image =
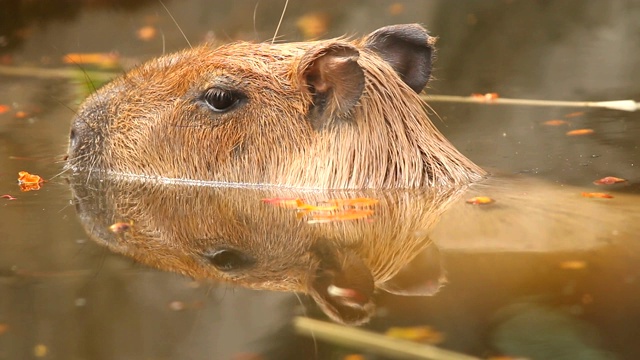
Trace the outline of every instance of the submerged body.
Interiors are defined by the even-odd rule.
[[[360,40],[333,39],[324,41],[276,44],[235,43],[216,48],[206,45],[158,58],[140,66],[96,92],[82,106],[72,126],[68,166],[76,170],[86,169],[156,177],[323,189],[410,188],[467,184],[481,178],[484,172],[455,149],[431,123],[418,95],[428,82],[431,71],[434,39],[419,25],[398,25],[382,28]]]

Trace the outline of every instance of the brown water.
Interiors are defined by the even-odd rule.
[[[635,359],[640,357],[640,204],[640,114],[606,110],[588,110],[558,129],[541,123],[582,109],[433,103],[435,123],[463,153],[493,173],[493,179],[470,190],[497,199],[494,207],[476,208],[458,198],[429,235],[438,247],[449,284],[433,297],[402,297],[380,291],[375,300],[378,310],[366,328],[382,333],[392,326],[430,325],[446,337],[438,346],[476,356],[508,355],[540,359]],[[293,335],[291,320],[296,314],[326,319],[311,300],[288,293],[249,290],[211,282],[199,282],[171,273],[149,269],[90,241],[78,219],[68,179],[56,176],[38,191],[20,192],[15,182],[17,172],[24,169],[50,179],[60,172],[67,143],[69,123],[80,96],[78,82],[34,74],[27,76],[0,75],[0,102],[12,108],[0,116],[0,195],[11,194],[17,200],[0,199],[0,359],[239,359],[249,355],[275,359],[336,358],[360,352]],[[325,36],[366,33],[386,24],[420,22],[440,37],[437,67],[429,93],[462,94],[496,92],[505,97],[570,100],[640,99],[639,45],[640,3],[634,1],[586,2],[572,1],[404,1],[291,1],[279,33],[286,41],[304,38],[296,24],[303,15],[322,12],[328,22]],[[118,51],[125,65],[188,46],[159,2],[92,2],[84,7],[73,1],[56,2],[58,7],[43,9],[45,2],[5,1],[0,2],[0,49],[3,62],[42,68],[61,68],[63,54]],[[255,2],[189,1],[167,1],[170,12],[193,43],[212,37],[219,40],[268,40],[275,30],[284,1],[260,1],[254,18]],[[151,23],[162,34],[147,42],[136,39],[136,30]],[[594,186],[591,181],[606,176],[625,178],[628,183],[605,188]],[[580,196],[583,191],[607,191],[614,199],[587,199]],[[567,129],[594,128],[591,136],[566,137]],[[27,118],[15,118],[15,110],[27,111]]]

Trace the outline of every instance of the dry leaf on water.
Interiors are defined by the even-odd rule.
[[[65,64],[82,65],[95,65],[104,68],[114,68],[119,66],[119,55],[115,53],[70,53],[63,56],[63,61]]]
[[[607,177],[602,178],[593,182],[596,185],[609,185],[613,184],[626,182],[628,180],[620,178],[611,176],[607,176]]]
[[[438,344],[444,341],[445,335],[429,326],[417,326],[415,327],[392,327],[388,329],[385,333],[385,335],[394,338],[402,339],[416,342],[432,344]]]
[[[543,121],[543,125],[550,126],[557,126],[566,125],[569,123],[565,120],[558,119],[554,119],[552,120],[548,120],[544,122]]]
[[[491,198],[486,196],[477,196],[466,200],[466,203],[474,205],[485,205],[493,203],[495,201]]]
[[[41,184],[45,181],[41,177],[37,175],[31,174],[25,171],[21,171],[17,174],[19,175],[18,179],[18,183],[20,187],[21,191],[25,192],[27,191],[38,190],[41,188]]]
[[[479,93],[472,93],[471,97],[481,102],[492,102],[499,98],[499,97],[498,93],[487,93],[483,94]]]
[[[585,261],[579,260],[567,260],[569,261],[564,261],[560,263],[560,268],[570,270],[578,270],[583,269],[587,267],[587,263]]]
[[[610,194],[598,192],[582,192],[582,194],[580,194],[584,197],[591,198],[604,198],[609,199],[614,197]]]
[[[564,115],[565,118],[572,118],[581,116],[585,114],[585,112],[581,111],[577,111],[579,112],[575,112],[569,113]]]
[[[592,129],[588,129],[584,128],[586,129],[578,129],[569,131],[565,134],[568,136],[579,136],[593,134],[595,131]]]

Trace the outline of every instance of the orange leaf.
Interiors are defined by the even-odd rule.
[[[581,111],[577,111],[579,112],[574,112],[567,114],[564,115],[565,118],[572,118],[581,116],[585,114],[585,112]]]
[[[304,204],[303,200],[302,200],[298,198],[264,198],[266,199],[261,199],[261,201],[267,204],[269,204],[283,207],[288,208],[294,208],[294,209]]]
[[[0,114],[2,114],[7,112],[11,109],[10,108],[8,105],[0,104]]]
[[[326,33],[328,28],[329,18],[328,14],[323,12],[315,12],[302,15],[296,22],[298,29],[302,32],[305,39],[315,38]]]
[[[609,176],[600,179],[593,182],[596,185],[610,185],[612,184],[625,182],[628,180],[620,178],[611,176]]]
[[[333,211],[338,210],[338,207],[334,205],[329,205],[325,206],[321,205],[314,205],[308,204],[304,203],[306,204],[302,204],[297,207],[298,210],[311,212],[315,211],[324,212],[329,212]]]
[[[582,192],[582,194],[580,194],[584,197],[591,198],[605,198],[610,199],[608,198],[613,198],[613,196],[609,194],[605,193],[595,192]]]
[[[407,340],[411,341],[432,344],[437,344],[443,342],[445,337],[443,333],[439,332],[428,326],[418,326],[414,327],[392,327],[388,329],[384,334],[390,337]]]
[[[579,260],[568,260],[570,261],[565,261],[561,263],[560,264],[560,268],[564,269],[573,270],[578,270],[586,268],[587,264],[585,261]]]
[[[349,354],[344,357],[343,360],[366,360],[366,359],[363,355],[359,354]]]
[[[17,111],[14,116],[15,118],[19,119],[23,119],[28,117],[30,115],[27,112],[23,111]]]
[[[390,5],[389,5],[387,9],[387,11],[390,15],[395,16],[402,14],[405,10],[404,4],[400,3],[394,3]]]
[[[584,128],[586,129],[580,129],[572,130],[566,133],[567,136],[578,136],[591,134],[595,132],[593,129],[588,129]]]
[[[307,221],[309,224],[322,223],[341,221],[347,221],[363,219],[367,218],[372,215],[373,215],[374,211],[372,210],[361,210],[351,209],[343,211],[332,213],[321,213],[313,214],[311,219]]]
[[[334,199],[328,200],[328,202],[337,206],[346,207],[370,207],[376,205],[380,200],[369,198],[354,198],[352,199]]]
[[[117,67],[119,63],[119,56],[114,53],[71,53],[63,56],[63,62],[66,64],[91,64],[96,65],[107,68]]]
[[[31,174],[25,171],[21,171],[18,173],[19,177],[18,180],[20,184],[30,184],[41,183],[44,181],[40,176],[33,174]]]
[[[479,197],[474,197],[467,200],[466,199],[466,203],[474,205],[484,205],[489,204],[494,202],[495,201],[491,198],[486,196],[477,196]]]
[[[550,120],[543,122],[543,125],[550,126],[556,126],[565,125],[569,123],[565,120],[555,119],[554,120]]]
[[[143,41],[149,41],[155,38],[157,34],[157,29],[153,26],[145,26],[137,30],[136,34],[138,38],[139,39]]]
[[[44,181],[40,176],[31,174],[25,171],[21,171],[17,174],[19,175],[18,182],[20,186],[21,191],[26,192],[26,191],[39,190],[41,185]]]
[[[478,93],[474,93],[470,96],[478,101],[485,102],[491,102],[499,98],[499,95],[496,93],[488,93],[482,94]]]

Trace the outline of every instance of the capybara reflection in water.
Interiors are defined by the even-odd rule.
[[[454,148],[431,123],[419,95],[431,76],[435,40],[421,26],[413,24],[384,27],[361,39],[351,40],[341,38],[321,41],[275,44],[238,42],[216,48],[205,45],[153,59],[98,90],[80,108],[71,128],[68,167],[78,170],[168,178],[323,189],[409,188],[468,184],[481,178],[484,172]]]

